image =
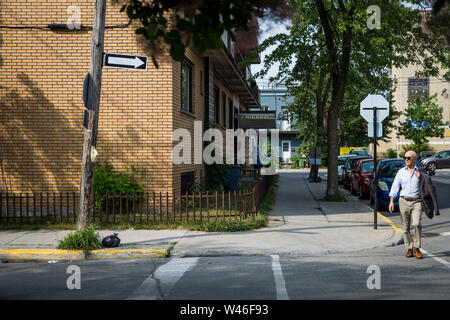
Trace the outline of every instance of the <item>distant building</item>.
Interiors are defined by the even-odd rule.
[[[408,105],[408,101],[412,94],[416,93],[420,90],[432,95],[437,94],[437,104],[443,108],[442,120],[445,122],[450,121],[450,101],[449,97],[450,91],[450,82],[444,81],[443,77],[437,78],[415,78],[415,72],[422,69],[418,65],[413,65],[403,68],[397,68],[393,67],[391,71],[391,77],[397,80],[397,86],[393,94],[394,107],[397,111],[404,112]],[[399,125],[407,120],[402,114],[394,123],[394,127],[390,135],[391,140],[387,143],[381,142],[377,149],[380,154],[390,148],[400,154],[403,150],[402,146],[414,143],[402,136],[397,137],[398,129]],[[450,129],[443,129],[444,133],[444,138],[429,138],[428,144],[435,151],[447,150],[450,149]],[[428,13],[424,11],[425,16]]]
[[[280,143],[279,147],[280,153],[280,162],[284,163],[289,162],[291,158],[297,156],[301,141],[297,136],[299,132],[294,126],[293,115],[289,113],[288,108],[289,104],[293,101],[293,97],[289,95],[283,80],[276,83],[271,83],[268,81],[258,81],[258,86],[260,90],[260,102],[261,108],[276,112],[276,127],[279,131],[279,139]]]

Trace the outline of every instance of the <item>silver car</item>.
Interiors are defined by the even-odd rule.
[[[358,156],[357,154],[346,154],[348,155],[344,155],[338,156],[338,182],[339,184],[343,183],[344,179],[344,175],[345,173],[343,169],[344,169],[346,162],[347,159]]]

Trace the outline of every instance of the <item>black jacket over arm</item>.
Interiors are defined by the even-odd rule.
[[[422,206],[425,213],[430,219],[435,215],[440,215],[437,200],[435,187],[432,183],[431,177],[424,171],[420,170],[419,187],[419,193],[422,200]]]

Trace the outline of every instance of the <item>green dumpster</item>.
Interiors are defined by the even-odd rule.
[[[299,158],[298,160],[298,164],[300,168],[304,168],[305,166],[306,158]]]

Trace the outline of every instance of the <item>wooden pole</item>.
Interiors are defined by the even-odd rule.
[[[93,79],[95,88],[94,93],[94,97],[92,97],[92,108],[88,111],[89,115],[88,128],[85,128],[83,145],[82,168],[82,175],[80,188],[79,213],[77,224],[77,231],[86,228],[90,223],[89,218],[92,207],[94,169],[94,163],[91,159],[91,148],[96,146],[96,142],[98,118],[100,100],[101,82],[103,58],[105,22],[106,10],[106,0],[95,0],[95,2],[91,48],[91,55],[90,74]]]

